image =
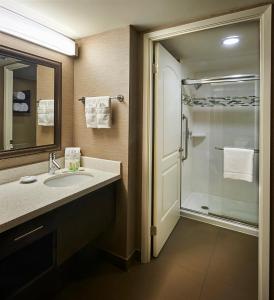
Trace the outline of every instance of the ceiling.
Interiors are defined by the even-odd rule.
[[[193,74],[203,74],[215,76],[221,71],[223,75],[226,73],[230,74],[234,72],[258,72],[259,60],[260,37],[259,32],[259,21],[253,21],[251,22],[244,22],[191,33],[175,37],[161,42],[165,48],[179,60],[183,62]],[[224,37],[237,36],[240,38],[240,42],[234,46],[226,47],[221,44]]]
[[[141,31],[188,22],[197,19],[209,17],[213,15],[225,13],[231,10],[235,10],[258,4],[265,4],[266,0],[231,0],[227,1],[213,0],[76,0],[0,0],[0,5],[30,18],[61,33],[74,39],[76,39],[131,24],[136,26]]]

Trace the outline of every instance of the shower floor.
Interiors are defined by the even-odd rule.
[[[238,201],[204,193],[192,192],[182,203],[182,208],[200,213],[224,218],[237,221],[251,225],[257,226],[258,222],[258,209],[257,205],[252,204],[242,201]]]

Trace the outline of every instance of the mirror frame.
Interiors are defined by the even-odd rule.
[[[49,152],[61,150],[61,130],[62,92],[62,63],[42,57],[25,52],[15,49],[0,45],[0,54],[1,54],[27,61],[31,63],[35,63],[41,65],[55,69],[54,70],[54,101],[55,99],[54,108],[54,144],[43,145],[39,146],[32,147],[19,149],[14,149],[3,151],[0,150],[0,159],[22,156],[35,154],[45,152]]]

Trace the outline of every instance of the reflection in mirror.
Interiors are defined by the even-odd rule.
[[[55,70],[54,68],[11,57],[0,53],[0,151],[14,150],[54,144],[54,82]]]

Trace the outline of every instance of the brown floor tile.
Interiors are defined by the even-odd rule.
[[[258,275],[258,263],[257,238],[243,234],[223,229],[219,233],[214,252],[209,266],[207,275],[203,289],[201,299],[208,299],[212,300],[216,299],[227,299],[256,300],[258,291],[257,287]]]
[[[164,248],[157,259],[153,259],[150,264],[141,265],[137,264],[125,272],[106,262],[100,262],[94,266],[93,263],[86,264],[85,271],[80,271],[73,279],[53,300],[159,300],[253,300],[257,299],[257,238],[249,236],[187,219],[179,220],[179,222]]]
[[[258,296],[257,292],[254,292],[253,289],[248,289],[246,290],[242,287],[236,287],[235,284],[229,285],[230,284],[224,282],[221,278],[217,280],[216,279],[212,281],[207,279],[201,294],[200,300],[257,300]]]
[[[183,219],[179,223],[174,231],[163,249],[160,254],[159,259],[164,260],[171,261],[183,267],[200,272],[205,273],[207,270],[210,258],[213,252],[220,228],[203,223],[194,221],[187,219]]]
[[[121,272],[114,267],[105,269],[105,274],[99,274],[95,277],[88,278],[79,282],[74,282],[61,292],[55,299],[62,300],[82,299],[119,300],[125,299],[136,300],[167,300],[172,299],[177,300],[198,300],[203,282],[203,276],[189,270],[173,264],[168,264],[154,261],[149,265],[135,266],[128,272]]]
[[[143,280],[147,280],[149,277],[149,289],[150,291],[148,299],[155,300],[160,299],[158,300],[172,299],[177,300],[181,299],[190,300],[198,300],[201,290],[204,278],[203,274],[180,266],[174,262],[168,262],[163,260],[159,261],[155,260],[149,265],[146,265],[146,271],[142,272],[137,266],[135,272],[133,269],[133,274],[139,273]],[[144,279],[144,272],[146,273],[147,278]],[[140,297],[135,299],[141,299]]]

